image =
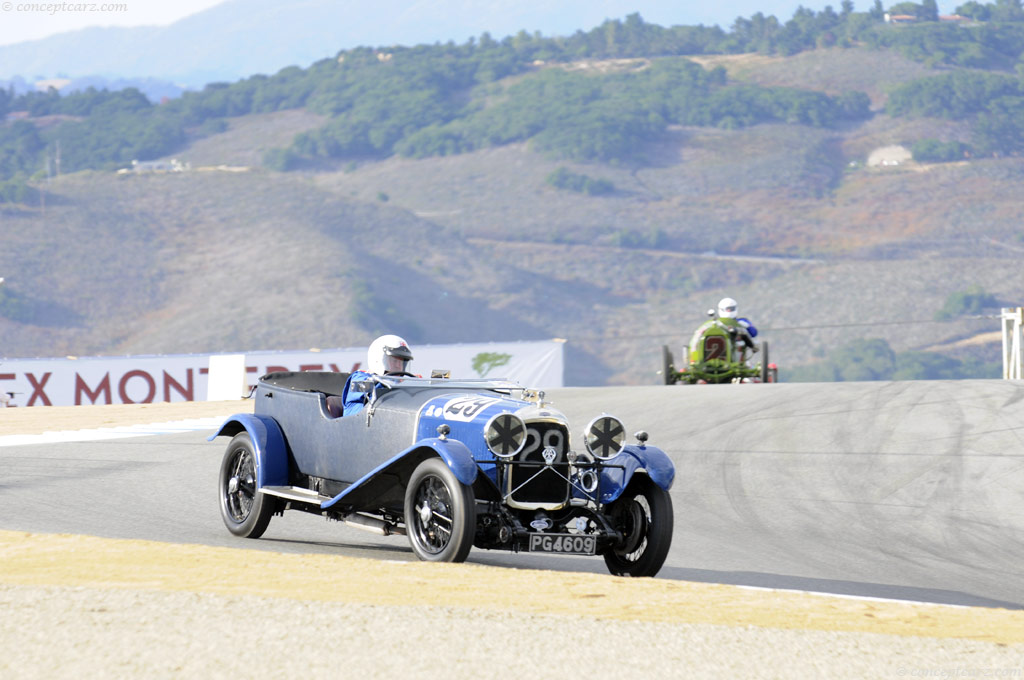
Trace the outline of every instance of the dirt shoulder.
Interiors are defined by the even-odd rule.
[[[533,571],[460,564],[401,563],[328,555],[279,554],[263,551],[99,538],[79,535],[44,535],[0,531],[0,561],[5,565],[0,583],[16,585],[183,591],[232,595],[254,595],[302,600],[402,606],[434,605],[499,612],[513,611],[627,621],[712,624],[806,630],[867,632],[894,635],[960,638],[1006,644],[1024,644],[1024,613],[1015,611],[866,600],[655,579],[624,579],[586,573]]]

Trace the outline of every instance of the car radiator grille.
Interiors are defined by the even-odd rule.
[[[552,423],[530,423],[527,427],[527,436],[523,451],[514,459],[518,462],[540,465],[522,465],[514,464],[509,467],[508,484],[506,491],[514,503],[529,504],[562,504],[568,501],[570,490],[569,483],[565,480],[569,475],[569,467],[566,456],[569,439],[567,431],[563,426]],[[553,449],[555,453],[554,461],[550,466],[545,464],[544,449]]]

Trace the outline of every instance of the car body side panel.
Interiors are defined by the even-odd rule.
[[[462,442],[450,439],[433,438],[422,440],[386,461],[356,481],[343,492],[329,501],[325,501],[321,507],[327,509],[337,505],[359,509],[366,504],[381,498],[387,498],[394,489],[404,490],[406,484],[416,466],[425,459],[435,456],[442,458],[460,482],[472,486],[476,480],[478,469],[471,452]]]
[[[646,471],[651,480],[667,491],[672,487],[675,472],[673,462],[661,449],[651,446],[626,445],[618,455],[608,462],[608,466],[602,468],[600,480],[601,502],[607,504],[619,498],[631,480],[636,471],[642,469]]]
[[[397,390],[382,396],[372,410],[368,407],[358,414],[336,418],[330,417],[326,409],[326,395],[318,392],[304,392],[261,386],[256,395],[255,412],[273,417],[285,432],[289,448],[300,474],[351,483],[365,476],[397,451],[403,451],[413,443],[413,433],[417,409],[405,403],[411,396]]]
[[[257,487],[283,485],[288,483],[288,460],[286,443],[280,427],[272,418],[246,413],[241,413],[230,417],[221,426],[217,432],[209,437],[208,442],[219,436],[233,436],[243,431],[248,432],[255,448],[257,479]]]

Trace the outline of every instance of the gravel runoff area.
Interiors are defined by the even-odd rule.
[[[256,550],[0,531],[0,678],[157,677],[297,677],[327,673],[343,677],[465,678],[482,676],[542,678],[608,672],[626,677],[857,678],[1024,677],[1024,611],[892,602],[653,579],[623,579],[588,573],[563,573],[478,566],[397,562],[328,555],[279,554]],[[223,415],[246,410],[237,402],[206,404],[12,409],[0,411],[0,436]]]

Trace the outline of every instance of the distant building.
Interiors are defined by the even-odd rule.
[[[868,167],[883,167],[898,166],[913,160],[912,151],[901,145],[892,145],[878,148],[870,152],[867,162]]]
[[[177,159],[172,159],[169,161],[144,161],[132,160],[132,169],[123,169],[118,171],[119,174],[124,174],[129,172],[142,173],[155,173],[182,172],[189,169],[189,164],[183,164]]]
[[[52,88],[59,91],[68,86],[73,82],[69,79],[65,78],[54,78],[50,79],[44,79],[36,81],[34,85],[37,91],[45,92]]]
[[[884,14],[884,19],[886,23],[897,24],[910,23],[914,23],[918,21],[917,17],[913,15],[908,15],[904,14],[894,15],[887,13]]]

